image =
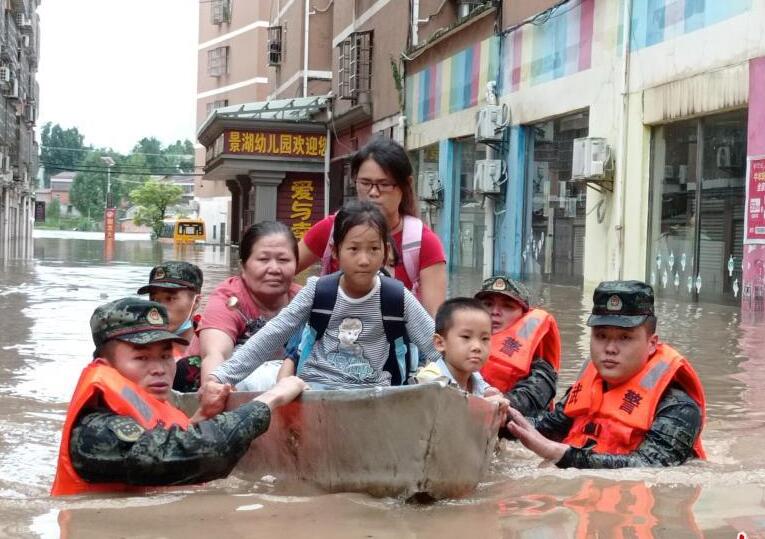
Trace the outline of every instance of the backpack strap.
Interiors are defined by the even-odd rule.
[[[324,276],[330,274],[330,270],[332,257],[332,252],[334,244],[333,240],[334,228],[334,219],[333,222],[326,245],[324,252],[321,259],[321,266],[320,275]]]
[[[321,277],[317,280],[312,305],[310,316],[302,335],[299,347],[299,356],[296,373],[300,372],[316,341],[320,340],[327,328],[332,313],[336,303],[341,273],[340,271]]]
[[[410,364],[409,339],[406,329],[404,314],[404,305],[405,297],[403,283],[395,279],[380,275],[381,285],[380,294],[381,310],[384,329],[389,345],[389,354],[383,369],[391,374],[391,385],[395,386],[404,384],[412,371]]]
[[[412,283],[412,290],[416,297],[418,295],[419,287],[420,251],[422,243],[423,223],[420,219],[406,214],[403,218],[402,245],[402,261],[407,275]]]

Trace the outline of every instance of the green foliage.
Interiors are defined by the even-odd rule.
[[[106,185],[107,179],[106,170],[101,171],[97,169],[105,169],[99,153],[94,152],[87,155],[81,165],[91,170],[78,172],[74,179],[70,192],[70,199],[81,215],[96,219],[101,219],[105,207]]]
[[[403,114],[405,106],[404,81],[402,73],[399,64],[393,56],[391,56],[390,61],[393,79],[394,79],[394,83],[398,96],[399,109]]]
[[[64,129],[59,125],[48,122],[43,127],[41,131],[41,164],[45,167],[44,184],[47,188],[50,184],[49,177],[62,171],[71,169],[77,166],[85,156],[83,141],[84,137],[76,127]]]
[[[182,188],[172,184],[149,180],[141,186],[131,191],[130,198],[134,204],[138,206],[134,219],[134,223],[138,225],[146,225],[151,226],[155,237],[159,235],[162,229],[167,208],[179,202],[182,196]]]
[[[58,222],[60,220],[61,210],[61,206],[60,202],[58,198],[54,198],[48,205],[46,213],[46,221],[54,222]]]

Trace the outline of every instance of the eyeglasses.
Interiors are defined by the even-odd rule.
[[[361,191],[370,192],[374,186],[376,187],[380,193],[390,192],[398,185],[393,182],[382,181],[384,182],[374,182],[369,180],[363,179],[357,179],[355,183],[356,183],[357,189]]]

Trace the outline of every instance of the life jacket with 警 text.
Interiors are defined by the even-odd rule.
[[[537,358],[541,358],[551,363],[556,372],[560,369],[561,344],[557,324],[553,316],[541,309],[531,309],[525,315],[505,329],[492,335],[490,355],[480,372],[487,383],[505,393],[511,390],[517,382],[529,375],[532,361]]]
[[[125,378],[113,367],[94,362],[84,368],[78,382],[68,409],[62,435],[56,474],[50,495],[56,496],[95,492],[109,492],[131,490],[135,487],[116,483],[88,483],[79,476],[73,466],[70,456],[70,445],[71,433],[81,412],[90,406],[106,407],[115,414],[130,417],[147,430],[157,427],[168,428],[174,425],[186,430],[190,425],[189,418],[181,411],[170,404],[157,399],[134,383]]]
[[[702,384],[691,364],[675,350],[666,344],[659,344],[656,351],[639,372],[626,382],[606,391],[604,382],[590,360],[577,381],[571,388],[563,413],[575,421],[563,443],[578,447],[583,447],[593,441],[592,451],[596,453],[627,454],[637,449],[643,441],[654,420],[658,405],[665,391],[671,383],[676,383],[699,405],[702,415],[702,425],[705,418],[705,397]],[[706,459],[699,434],[693,445],[695,457]]]

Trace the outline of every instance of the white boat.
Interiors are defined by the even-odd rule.
[[[236,468],[235,474],[258,480],[267,475],[274,476],[280,483],[307,482],[329,492],[363,492],[376,496],[427,497],[438,499],[463,496],[472,492],[486,472],[493,454],[501,419],[497,405],[440,383],[427,383],[413,386],[331,391],[308,390],[297,401],[278,409],[273,416],[269,430],[255,440]],[[252,399],[256,393],[233,393],[229,399],[229,407],[235,407]],[[188,395],[183,406],[188,412],[194,411],[196,395]]]

